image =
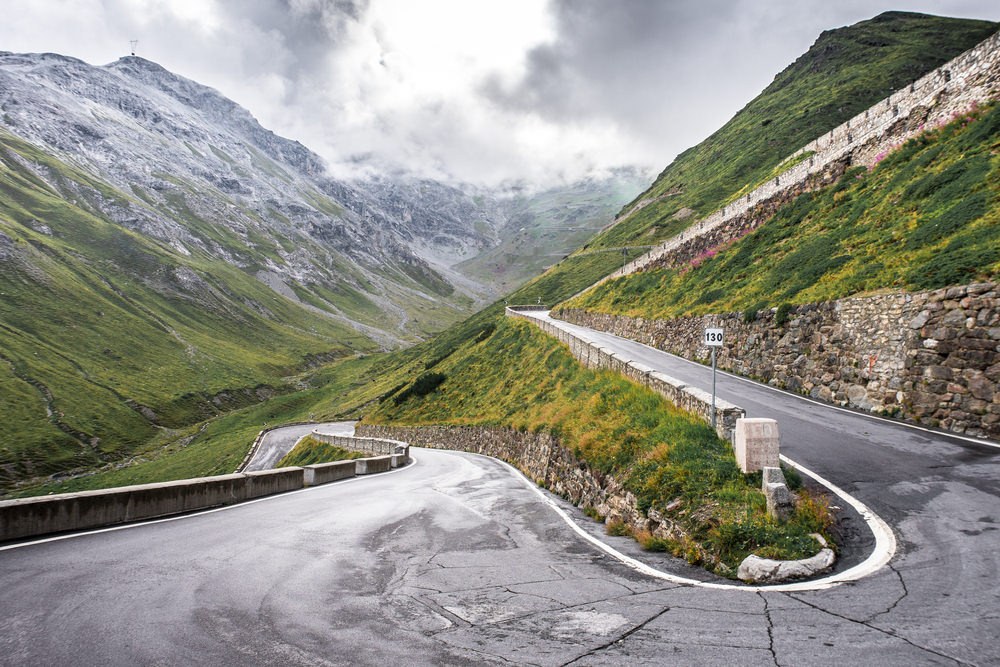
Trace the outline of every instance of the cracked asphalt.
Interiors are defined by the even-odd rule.
[[[787,593],[714,590],[662,582],[634,571],[580,539],[525,482],[502,463],[478,455],[415,449],[416,464],[390,473],[327,485],[208,513],[0,551],[0,665],[98,665],[173,664],[256,665],[513,664],[558,665],[671,664],[805,665],[834,663],[876,665],[997,664],[996,550],[987,558],[948,562],[948,552],[913,542],[891,567],[862,580],[824,591]],[[915,520],[907,541],[922,539],[929,519],[921,513]],[[995,543],[994,532],[966,537]]]

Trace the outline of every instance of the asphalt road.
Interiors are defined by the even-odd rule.
[[[900,548],[891,565],[865,578],[827,590],[796,592],[718,590],[666,582],[642,575],[601,552],[574,533],[532,485],[498,461],[470,454],[413,449],[417,464],[390,473],[346,481],[216,511],[122,529],[0,549],[0,665],[267,664],[572,664],[897,665],[1000,664],[998,450],[814,405],[772,390],[725,378],[719,393],[758,416],[779,416],[785,453],[856,495],[894,525]],[[663,564],[689,575],[683,563]],[[626,549],[627,538],[607,538]]]
[[[324,433],[342,435],[353,435],[353,422],[329,422],[327,423],[313,423],[279,428],[266,433],[251,459],[243,469],[245,471],[257,471],[275,468],[277,464],[294,446],[300,439],[317,429]]]

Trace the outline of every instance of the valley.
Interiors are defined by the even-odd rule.
[[[216,92],[135,56],[99,68],[63,56],[0,54],[0,257],[2,414],[12,437],[0,451],[0,485],[121,463],[147,445],[188,439],[199,423],[304,388],[298,376],[327,362],[407,346],[438,332],[549,263],[573,233],[560,215],[567,195],[493,191],[402,176],[349,183],[328,178],[320,158],[305,147],[264,130],[248,112]],[[632,172],[589,184],[591,199],[575,206],[574,223],[585,230],[639,190]],[[509,252],[478,276],[458,266],[499,246],[513,219],[545,236],[534,245],[542,254],[520,268]]]

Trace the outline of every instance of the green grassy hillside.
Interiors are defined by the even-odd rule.
[[[275,467],[304,466],[320,463],[325,463],[363,458],[365,454],[323,442],[310,435],[297,442],[291,451],[278,462]]]
[[[201,253],[185,257],[98,215],[87,205],[87,196],[120,201],[127,196],[6,134],[0,137],[0,381],[0,410],[6,435],[0,450],[0,488],[15,479],[119,460],[163,429],[176,429],[292,389],[284,379],[314,358],[335,358],[374,348],[370,341],[353,330],[278,296],[248,273]],[[72,201],[53,186],[82,193]]]
[[[849,170],[834,187],[802,195],[755,231],[733,244],[711,250],[678,270],[651,270],[607,282],[562,305],[647,318],[668,318],[687,315],[741,310],[751,312],[785,303],[803,304],[892,288],[917,291],[998,278],[1000,269],[1000,105],[993,104],[915,138],[887,156],[870,172],[862,167]]]
[[[239,466],[259,431],[265,426],[314,419],[318,421],[344,417],[357,417],[360,409],[377,401],[379,397],[421,370],[424,365],[397,353],[383,353],[345,359],[294,378],[296,391],[279,395],[265,401],[219,415],[202,423],[162,433],[142,444],[121,463],[110,463],[91,469],[78,471],[71,476],[39,484],[24,485],[9,494],[16,497],[68,492],[231,473]]]
[[[589,244],[593,247],[649,244],[669,237],[764,181],[792,152],[991,35],[1000,24],[890,11],[858,24],[822,33],[811,49],[779,74],[765,90],[706,140],[680,154],[636,201],[622,209],[625,213],[641,200],[655,202],[624,219]]]

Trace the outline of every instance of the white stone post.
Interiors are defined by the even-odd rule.
[[[779,452],[779,445],[780,439],[778,426],[776,420],[765,418],[741,418],[736,421],[734,437],[734,445],[735,455],[740,468],[744,473],[758,471],[765,467],[780,467]]]

